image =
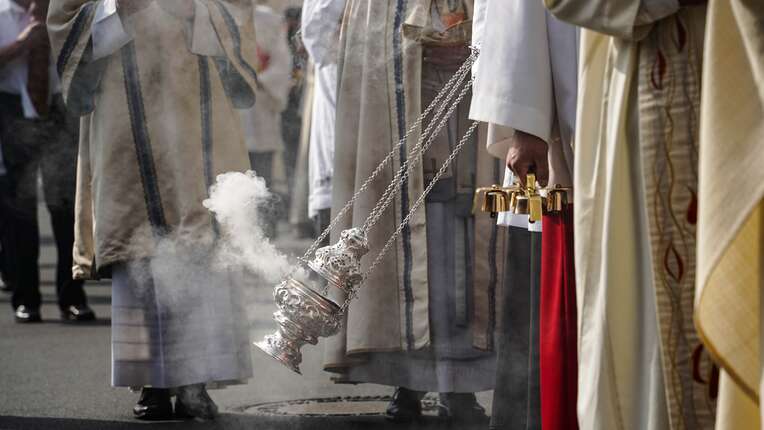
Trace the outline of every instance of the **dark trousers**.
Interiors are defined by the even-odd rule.
[[[4,216],[4,225],[1,233],[7,280],[13,289],[12,306],[16,308],[21,305],[36,308],[41,305],[39,269],[39,253],[40,241],[37,214],[37,171],[41,170],[46,204],[50,213],[58,257],[56,275],[58,303],[61,308],[86,302],[82,281],[73,281],[71,272],[74,235],[74,205],[78,132],[77,120],[67,115],[60,98],[56,99],[48,117],[43,120],[28,120],[23,118],[19,96],[0,93],[0,140],[7,172],[5,192],[0,202]]]
[[[272,198],[270,202],[260,207],[260,215],[262,219],[261,228],[262,226],[265,237],[272,239],[276,237],[278,219],[281,215],[281,199],[273,190],[273,176],[274,152],[249,152],[250,163],[252,168],[258,176],[264,179],[272,194]]]
[[[10,238],[12,230],[8,221],[9,217],[7,211],[10,195],[10,188],[8,179],[5,173],[0,176],[0,276],[8,289],[13,289],[9,278],[9,274],[12,267],[7,248],[8,244],[11,243]]]
[[[497,373],[492,406],[493,408],[490,428],[498,430],[541,430],[539,355],[539,317],[541,250],[541,233],[530,232],[523,228],[509,227],[507,262],[501,299],[503,310],[501,317],[501,326],[497,340]]]
[[[315,238],[317,237],[328,227],[331,222],[331,209],[327,208],[328,209],[320,209],[314,217]],[[321,247],[330,245],[330,235],[327,235],[325,239],[320,243]]]

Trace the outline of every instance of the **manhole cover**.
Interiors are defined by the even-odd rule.
[[[385,411],[391,398],[387,396],[359,396],[355,397],[343,397],[304,399],[265,403],[258,404],[244,408],[243,412],[256,415],[299,416],[317,417],[326,416],[378,416],[385,415]],[[423,416],[437,416],[437,399],[433,397],[425,397],[422,401]]]

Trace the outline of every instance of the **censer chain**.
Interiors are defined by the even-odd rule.
[[[400,168],[394,178],[388,186],[382,197],[367,218],[362,228],[363,231],[367,231],[375,225],[392,202],[394,198],[398,193],[401,185],[408,179],[413,168],[421,162],[422,157],[409,157]],[[445,115],[441,118],[436,128],[428,137],[427,141],[424,145],[418,144],[415,149],[417,154],[424,154],[434,142],[438,135],[454,112],[469,90],[472,86],[473,80],[470,79],[461,91],[454,103],[450,105],[448,110]],[[428,129],[432,128],[433,122]]]
[[[367,217],[361,229],[366,232],[376,224],[400,190],[401,185],[405,183],[414,167],[418,165],[421,160],[421,156],[417,156],[425,153],[438,135],[472,86],[474,80],[470,78],[457,97],[453,100],[457,90],[461,85],[468,73],[463,73],[453,85],[453,88],[441,104],[425,130],[420,136],[416,145],[410,152],[408,158],[399,168],[373,209]],[[325,284],[322,292],[323,296],[327,294],[329,285]]]
[[[400,167],[393,178],[388,185],[382,196],[368,216],[363,225],[362,230],[367,231],[374,225],[387,207],[392,199],[392,191],[400,188],[400,186],[409,176],[411,160],[416,160],[420,158],[416,155],[424,154],[434,140],[437,135],[445,124],[445,120],[441,120],[444,109],[458,106],[467,90],[466,88],[462,90],[462,93],[455,102],[449,103],[452,99],[458,88],[467,74],[465,73],[459,77],[459,81],[453,84],[453,88],[449,93],[445,100],[440,106],[425,130],[421,135],[416,145],[410,152],[405,162]],[[449,109],[446,115],[446,119],[452,115],[454,109]],[[472,84],[471,79],[467,85],[468,89]],[[438,124],[437,128],[433,133],[433,127]],[[423,149],[421,144],[427,139]]]
[[[473,80],[469,80],[457,97],[455,101],[453,100],[457,90],[461,85],[468,73],[462,73],[455,82],[449,81],[453,88],[442,102],[425,130],[420,136],[416,145],[410,152],[408,158],[399,168],[373,209],[367,217],[362,227],[364,233],[374,226],[400,190],[401,185],[405,183],[414,167],[422,160],[419,154],[424,154],[434,141],[462,100],[472,86]],[[326,296],[330,284],[326,283],[321,293]],[[433,129],[437,123],[437,128]],[[437,103],[433,102],[433,106]]]
[[[472,84],[471,79],[457,99],[454,103],[449,104],[456,92],[456,90],[463,81],[463,76],[454,86],[453,90],[449,93],[446,99],[440,106],[425,130],[421,135],[416,145],[410,152],[406,160],[399,168],[394,177],[390,182],[375,206],[367,217],[362,227],[362,231],[367,231],[374,226],[389,205],[395,195],[393,192],[399,190],[401,185],[408,179],[411,170],[421,158],[416,156],[426,152],[434,141],[438,134],[442,129]],[[447,106],[449,108],[444,117],[443,114]],[[437,124],[437,128],[433,131],[433,127]]]
[[[463,147],[470,142],[470,138],[477,128],[479,123],[478,121],[473,121],[470,127],[446,160],[444,162],[436,174],[422,193],[411,207],[408,213],[398,226],[363,276],[364,283],[370,274],[375,270],[397,239],[403,230],[409,223],[411,218],[425,200],[427,196],[438,181],[446,171]],[[362,282],[355,290],[348,294],[341,308],[341,314],[344,314],[359,289],[363,284]]]
[[[407,132],[380,163],[351,198],[332,220],[329,225],[319,236],[309,248],[303,256],[303,260],[307,260],[320,245],[336,225],[354,204],[357,199],[370,185],[377,176],[383,171],[385,166],[392,160],[399,151],[400,147],[405,143],[413,132],[420,126],[423,121],[441,101],[447,93],[449,99],[453,94],[452,88],[455,88],[457,82],[461,82],[462,78],[468,73],[477,55],[477,50],[473,49],[473,53],[441,90],[433,101],[417,119]]]
[[[444,96],[451,97],[455,92],[454,88],[458,87],[457,82],[461,83],[465,75],[470,72],[471,67],[477,58],[479,51],[476,47],[471,47],[472,53],[445,85],[426,109],[414,122],[404,135],[364,182],[340,211],[334,217],[328,226],[317,238],[303,255],[302,260],[306,261],[316,250],[353,205],[360,195],[365,192],[376,177],[383,171],[385,166],[392,160],[411,135],[420,127],[423,121],[443,99]],[[420,139],[424,138],[423,134]]]

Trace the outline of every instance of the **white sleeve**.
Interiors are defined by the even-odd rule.
[[[547,24],[551,69],[554,94],[554,102],[557,122],[560,130],[560,136],[564,142],[571,142],[575,133],[578,80],[578,59],[580,34],[579,28],[565,22],[560,21],[547,11]]]
[[[652,23],[664,18],[675,13],[679,10],[679,5],[678,0],[641,0],[640,5],[635,20],[635,26]]]
[[[194,54],[206,56],[221,57],[225,56],[225,52],[220,42],[210,17],[209,11],[205,5],[199,0],[195,0],[194,9],[194,19],[190,51]]]
[[[470,113],[471,118],[507,128],[520,130],[538,137],[546,141],[550,139],[554,117],[553,90],[545,10],[540,1],[510,1],[498,0],[488,2],[483,40]]]
[[[493,156],[502,160],[505,160],[509,147],[509,143],[508,139],[514,135],[515,131],[513,128],[502,126],[497,124],[489,123],[487,133],[487,152]]]
[[[120,17],[117,12],[116,0],[99,0],[96,9],[92,25],[93,60],[108,56],[114,53],[132,40],[132,36],[127,33],[124,28]]]
[[[345,0],[304,0],[302,12],[301,28],[303,44],[314,63],[320,66],[336,63],[338,36],[340,22],[345,6]]]
[[[648,33],[654,23],[678,11],[679,7],[678,0],[544,0],[544,4],[557,18],[575,25],[627,40],[640,40]]]

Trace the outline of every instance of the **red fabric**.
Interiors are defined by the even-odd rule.
[[[576,334],[577,328],[575,278],[573,250],[573,240],[572,205],[567,205],[562,213],[551,214],[543,216],[540,305],[540,322],[539,335],[541,415],[543,430],[574,430],[578,428],[576,411],[577,389],[577,347]]]

